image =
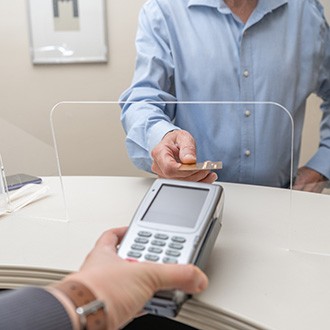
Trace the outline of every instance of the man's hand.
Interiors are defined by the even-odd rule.
[[[325,187],[327,183],[327,178],[324,177],[324,176],[317,172],[307,167],[302,167],[298,169],[298,171],[297,176],[292,189],[310,192],[312,192],[321,193],[322,191]]]
[[[166,134],[160,143],[152,150],[151,154],[153,158],[152,171],[162,178],[169,178],[190,181],[212,183],[217,179],[216,173],[207,170],[197,171],[180,171],[179,169],[182,164],[192,164],[196,162],[196,147],[194,139],[189,132],[182,130],[175,130]]]

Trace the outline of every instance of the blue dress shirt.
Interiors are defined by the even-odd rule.
[[[127,135],[126,141],[129,155],[137,167],[150,171],[151,161],[150,152],[168,131],[179,128],[189,131],[197,142],[197,161],[212,160],[223,160],[223,169],[218,173],[220,181],[279,186],[285,186],[290,182],[291,140],[293,135],[293,168],[295,174],[298,166],[302,131],[305,113],[306,99],[312,92],[323,98],[320,146],[314,155],[306,165],[330,179],[330,36],[329,27],[324,17],[322,6],[315,0],[259,0],[257,7],[245,24],[231,12],[223,0],[149,0],[143,7],[140,13],[138,30],[136,39],[137,57],[136,67],[132,85],[120,97],[122,109],[122,122]],[[218,104],[218,102],[233,101],[242,103]],[[295,124],[292,131],[290,115]],[[288,110],[289,116],[281,106]]]

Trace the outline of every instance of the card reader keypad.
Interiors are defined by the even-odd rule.
[[[181,252],[184,248],[185,238],[181,236],[173,236],[163,233],[154,233],[147,231],[139,231],[136,238],[135,238],[130,250],[127,255],[129,258],[140,259],[143,257],[146,260],[154,262],[161,261],[165,263],[178,263],[178,259],[181,254]]]

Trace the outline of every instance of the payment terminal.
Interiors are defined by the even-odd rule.
[[[182,264],[193,263],[202,269],[205,267],[221,227],[221,223],[224,200],[223,188],[217,184],[209,184],[166,179],[157,179],[150,188],[137,209],[126,234],[122,241],[118,250],[119,257],[130,260],[163,263],[177,263]],[[182,305],[190,296],[178,290],[157,292],[153,298],[145,305],[145,311],[153,314],[171,317],[176,316]]]

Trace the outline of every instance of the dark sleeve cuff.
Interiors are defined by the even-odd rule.
[[[52,330],[72,330],[72,326],[71,321],[66,311],[60,302],[51,294],[47,291],[41,288],[28,287],[22,289],[5,291],[0,294],[0,329],[13,330],[22,329],[31,330],[29,329],[39,330],[43,329]]]

